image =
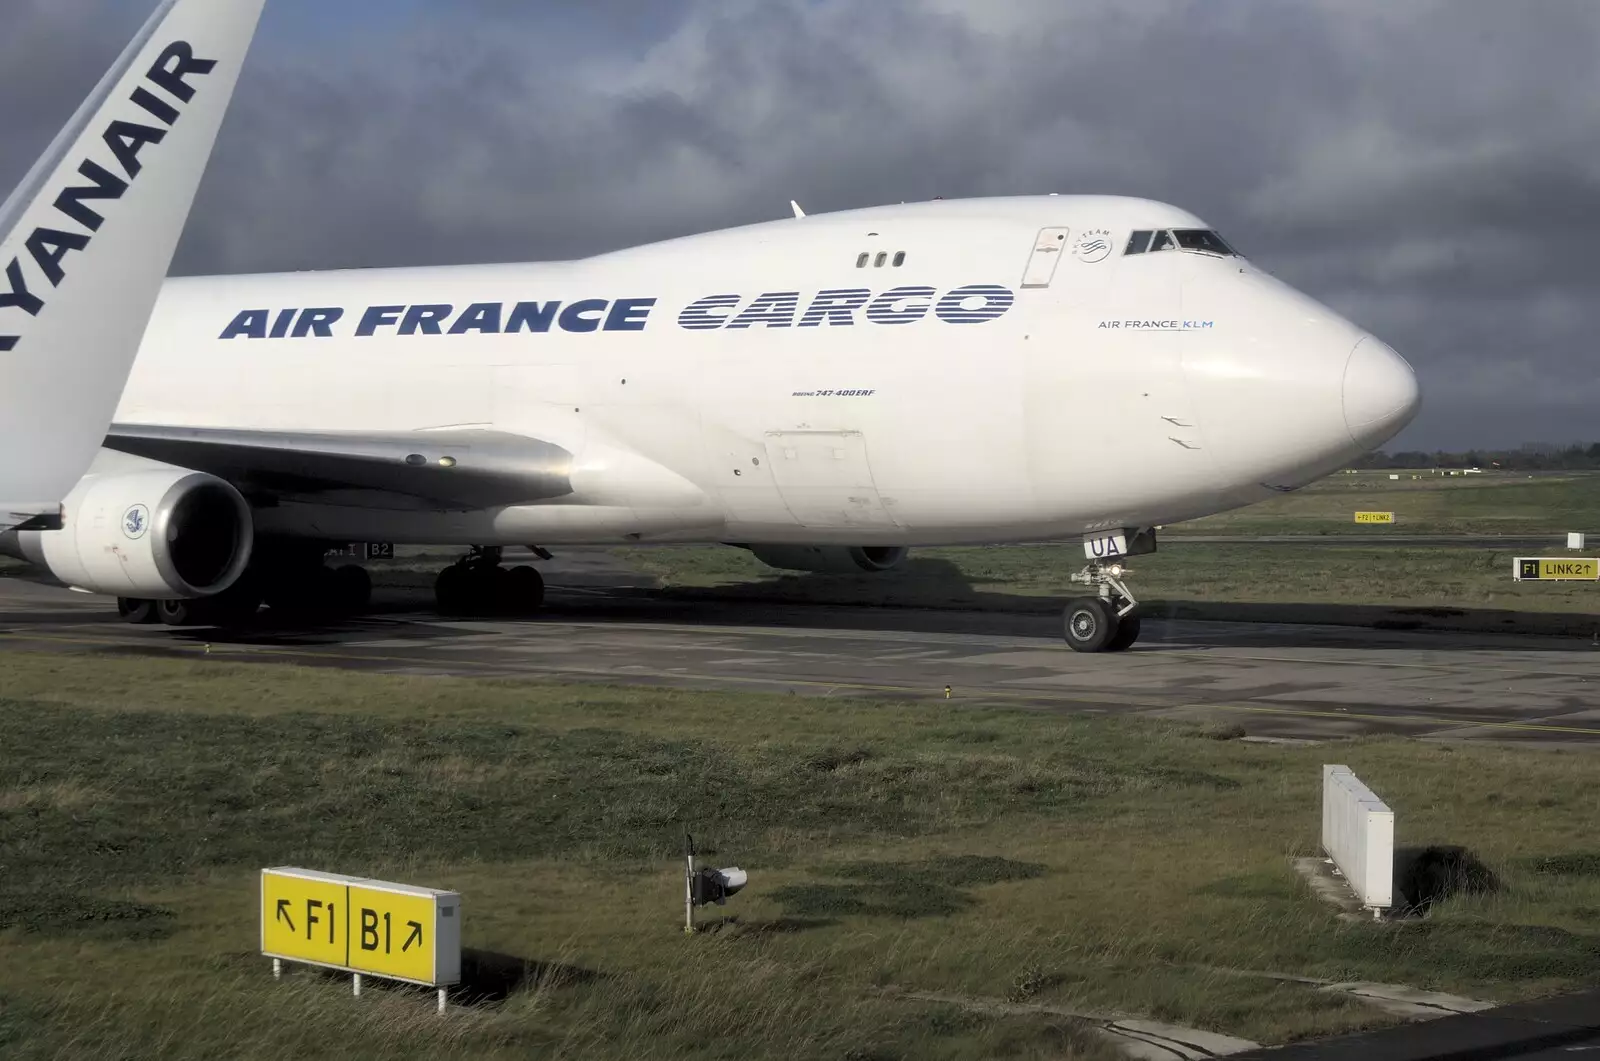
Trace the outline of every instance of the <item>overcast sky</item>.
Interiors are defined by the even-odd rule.
[[[786,214],[791,196],[813,213],[921,198],[1052,192],[1133,193],[1169,201],[1201,214],[1261,265],[1367,326],[1410,358],[1424,380],[1425,411],[1390,449],[1600,439],[1600,361],[1593,353],[1590,298],[1600,274],[1600,2],[1592,0],[359,0],[272,0],[173,270],[178,273],[557,259]],[[144,19],[155,0],[4,0],[0,18],[0,189],[12,186]]]

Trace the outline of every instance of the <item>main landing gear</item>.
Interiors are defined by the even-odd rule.
[[[521,615],[536,612],[543,604],[545,592],[544,581],[537,569],[524,565],[507,569],[501,566],[502,551],[501,547],[473,547],[469,554],[440,573],[435,583],[436,604],[439,611],[447,615]]]
[[[1138,604],[1121,578],[1126,571],[1118,562],[1107,565],[1092,561],[1083,571],[1070,577],[1073,582],[1091,587],[1097,595],[1073,599],[1067,603],[1064,615],[1064,637],[1070,648],[1080,652],[1121,652],[1132,646],[1139,638],[1141,623],[1137,610]]]
[[[118,598],[118,612],[123,621],[134,624],[163,623],[170,626],[240,626],[252,620],[264,603],[274,620],[285,619],[298,622],[312,622],[358,615],[370,606],[373,582],[365,568],[352,564],[329,568],[325,562],[326,547],[320,543],[266,541],[259,544],[250,565],[233,586],[218,596],[193,600],[152,600]]]

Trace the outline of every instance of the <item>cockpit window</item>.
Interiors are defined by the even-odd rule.
[[[1216,231],[1199,229],[1178,229],[1174,230],[1137,230],[1132,232],[1124,251],[1125,255],[1149,253],[1179,249],[1223,256],[1240,256]]]
[[[1214,231],[1197,229],[1176,229],[1174,234],[1180,247],[1184,249],[1204,252],[1225,256],[1235,256],[1233,249]]]

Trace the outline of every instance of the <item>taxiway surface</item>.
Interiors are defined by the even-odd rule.
[[[1374,732],[1429,738],[1600,745],[1600,648],[1590,639],[1146,618],[1141,642],[1126,654],[1085,656],[1066,649],[1049,615],[681,600],[624,585],[552,586],[547,612],[530,620],[445,620],[402,600],[377,616],[311,628],[261,627],[232,632],[127,626],[117,621],[106,600],[27,581],[0,578],[0,671],[5,651],[193,656],[340,667],[401,674],[513,676],[788,692],[806,695],[944,699],[971,706],[1002,703],[1075,713],[1131,713],[1236,725],[1252,737],[1313,741]]]

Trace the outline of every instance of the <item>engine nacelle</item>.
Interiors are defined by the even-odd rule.
[[[749,545],[748,550],[763,563],[776,568],[817,573],[853,574],[884,572],[904,561],[910,550],[906,547],[870,547],[770,545]]]
[[[231,484],[212,475],[143,460],[136,469],[86,475],[63,502],[63,530],[16,533],[14,550],[72,587],[119,597],[166,600],[207,597],[227,590],[245,570],[253,547],[253,519],[247,502]]]

